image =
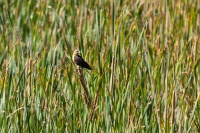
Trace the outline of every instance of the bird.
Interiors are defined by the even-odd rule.
[[[75,50],[73,53],[73,60],[76,64],[82,68],[86,68],[87,69],[92,70],[92,67],[83,59],[79,50]]]

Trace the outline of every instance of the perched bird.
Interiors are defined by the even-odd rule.
[[[73,61],[79,66],[83,68],[88,68],[86,69],[92,70],[92,67],[86,62],[84,60],[81,56],[81,54],[79,50],[75,50],[73,53]]]

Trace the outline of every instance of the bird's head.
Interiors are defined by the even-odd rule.
[[[81,54],[79,50],[75,50],[73,53],[73,56],[81,56]]]

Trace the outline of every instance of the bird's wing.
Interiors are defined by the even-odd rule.
[[[77,55],[75,56],[74,57],[74,62],[78,65],[84,68],[86,68],[92,70],[91,66],[86,62],[84,60],[81,56]]]

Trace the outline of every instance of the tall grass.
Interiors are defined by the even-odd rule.
[[[132,1],[125,0],[115,1],[74,0],[68,1],[61,0],[57,1],[50,0],[44,1],[24,1],[20,0],[16,1],[11,1],[1,0],[0,5],[0,86],[0,128],[1,132],[200,132],[199,94],[200,74],[200,4],[199,0],[180,0],[174,1],[168,0],[140,1],[136,0]],[[76,66],[72,61],[72,54],[75,49],[79,49],[82,53],[83,58],[96,69],[90,72],[84,69],[84,77],[93,103],[97,92],[99,90],[98,100],[94,112],[93,119],[90,119],[91,111],[87,106],[84,100],[84,94],[83,89],[79,81]]]

